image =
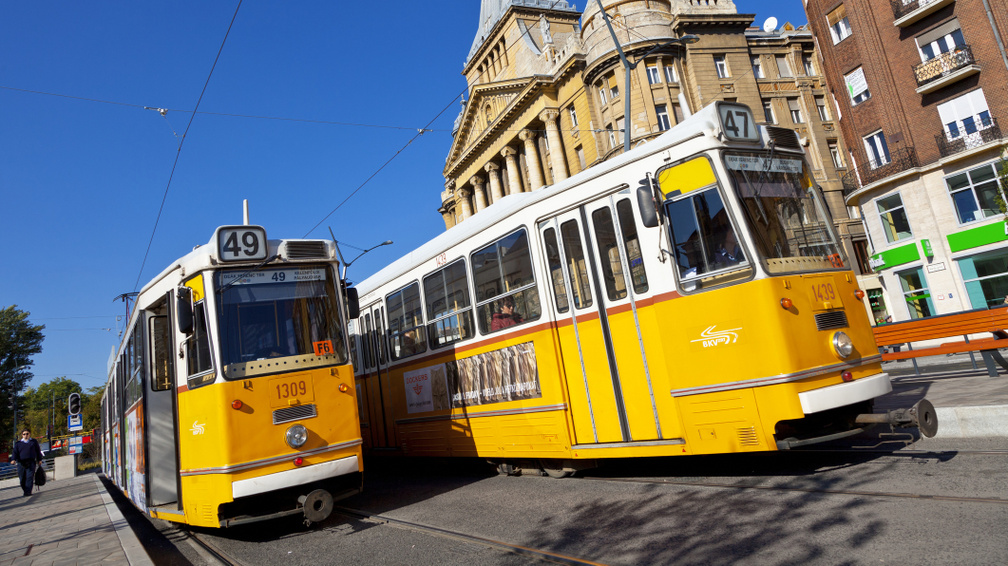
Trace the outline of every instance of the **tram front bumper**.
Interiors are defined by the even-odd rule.
[[[232,482],[232,495],[235,500],[240,498],[258,494],[276,491],[283,488],[311,483],[361,471],[357,456],[353,455],[348,457],[336,460],[309,465],[302,467],[257,477]]]

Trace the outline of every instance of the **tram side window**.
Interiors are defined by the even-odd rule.
[[[649,287],[637,231],[635,216],[629,199],[624,199],[617,202],[617,215],[630,268],[630,276],[634,292],[641,293],[648,291]]]
[[[204,300],[194,304],[193,315],[193,330],[191,335],[187,337],[185,344],[188,375],[188,386],[192,388],[207,384],[213,381],[213,373],[208,373],[212,368],[207,320]]]
[[[365,314],[363,320],[362,340],[365,362],[364,360],[365,367],[370,368],[374,366],[374,357],[372,348],[373,338],[370,314]]]
[[[542,315],[534,276],[527,234],[524,229],[520,229],[473,253],[471,257],[471,266],[476,293],[477,314],[480,330],[484,334],[498,331],[508,327],[538,319]]]
[[[622,261],[616,237],[616,232],[611,212],[607,207],[593,211],[592,216],[599,256],[601,260],[602,275],[609,300],[617,300],[627,297],[627,292]]]
[[[152,390],[157,391],[170,390],[172,385],[171,364],[171,358],[169,344],[170,337],[168,320],[166,316],[156,316],[151,319],[150,341],[152,352],[153,379]]]
[[[389,337],[391,345],[391,359],[396,360],[406,358],[426,351],[426,343],[419,288],[419,284],[415,282],[406,287],[389,295],[386,299],[389,315]]]
[[[578,223],[574,219],[561,224],[561,234],[565,255],[566,264],[570,273],[571,285],[575,308],[580,309],[592,306],[593,302],[588,276],[587,266]]]
[[[427,334],[431,349],[441,347],[470,338],[474,335],[473,317],[464,262],[461,259],[424,278],[424,292],[429,323]]]
[[[387,349],[386,334],[383,326],[384,314],[384,308],[380,307],[375,312],[375,324],[376,332],[375,336],[377,352],[378,363],[385,364],[386,360]]]
[[[725,283],[747,276],[751,270],[735,230],[728,218],[728,214],[717,188],[711,188],[670,203],[668,209],[677,266],[684,289],[688,291]],[[748,270],[739,276],[737,271],[740,267]]]
[[[562,268],[563,265],[560,256],[555,230],[552,228],[548,228],[543,233],[545,242],[546,254],[546,259],[554,292],[555,301],[558,312],[563,313],[567,312],[569,308],[565,281]]]

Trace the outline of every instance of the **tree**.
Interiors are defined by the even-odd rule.
[[[20,408],[19,394],[33,377],[29,369],[33,363],[30,357],[41,352],[42,348],[44,325],[33,325],[27,320],[30,313],[19,310],[15,304],[0,310],[0,395],[5,402],[0,403],[0,431],[5,430],[8,425],[18,428],[14,423],[13,412],[16,404]],[[14,430],[11,438],[15,438],[18,430]],[[4,433],[0,433],[2,439]]]
[[[67,417],[68,413],[67,400],[70,393],[75,392],[81,393],[81,386],[76,382],[65,377],[60,377],[51,381],[41,384],[36,388],[29,388],[23,396],[24,417],[23,421],[30,429],[35,437],[40,438],[53,437],[68,435]],[[50,424],[52,428],[50,433]]]

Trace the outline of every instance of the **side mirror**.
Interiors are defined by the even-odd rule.
[[[360,314],[359,298],[358,291],[355,287],[345,289],[345,296],[347,307],[348,317],[352,320],[358,318]]]
[[[637,195],[638,205],[640,210],[641,222],[645,227],[652,228],[659,226],[661,213],[656,198],[655,193],[649,182],[637,187]]]
[[[176,308],[179,331],[186,335],[192,335],[194,324],[194,315],[192,303],[192,296],[191,289],[187,287],[180,287],[177,292]]]

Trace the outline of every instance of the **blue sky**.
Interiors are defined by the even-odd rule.
[[[35,357],[33,385],[66,375],[86,388],[105,383],[108,356],[118,342],[127,314],[117,295],[134,291],[193,246],[207,243],[217,225],[242,223],[242,199],[250,199],[251,223],[263,225],[271,237],[328,237],[330,227],[348,255],[388,239],[396,242],[364,256],[350,268],[349,278],[358,281],[445,229],[437,210],[444,183],[442,172],[465,83],[460,71],[477,29],[480,1],[303,2],[245,1],[228,33],[238,2],[177,0],[172,2],[0,2],[0,236],[10,250],[0,273],[0,306],[15,305],[31,313],[30,321],[46,325],[43,352]],[[806,23],[800,0],[735,0],[740,13],[756,13],[756,26],[770,16],[799,25]],[[189,129],[179,154],[179,138]]]

